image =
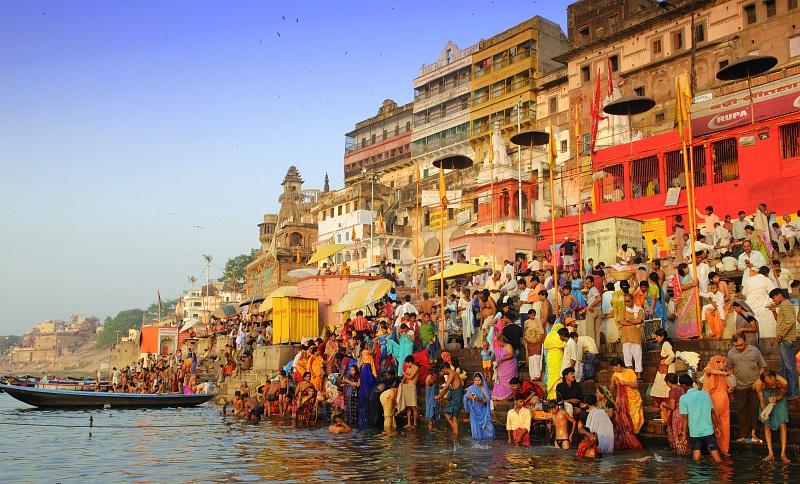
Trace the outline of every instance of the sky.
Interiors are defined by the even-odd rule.
[[[537,15],[556,21],[566,31],[566,0],[404,1],[389,2],[175,1],[141,1],[133,2],[4,0],[0,4],[0,245],[0,334],[21,334],[38,321],[87,314],[105,318],[125,309],[149,306],[159,291],[163,298],[177,298],[189,285],[187,276],[205,278],[204,253],[214,256],[211,278],[219,276],[227,259],[259,246],[257,225],[265,213],[277,211],[280,184],[290,164],[296,165],[309,188],[321,188],[326,171],[335,190],[343,185],[344,136],[356,122],[375,115],[384,98],[402,104],[413,100],[412,82],[422,64],[435,62],[449,39],[464,48]]]

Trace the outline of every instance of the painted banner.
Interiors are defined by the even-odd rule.
[[[751,121],[751,110],[754,110],[756,120],[763,120],[800,110],[800,75],[774,81],[752,88],[753,105],[751,106],[749,93],[744,90],[692,105],[692,127],[694,137],[746,124]]]

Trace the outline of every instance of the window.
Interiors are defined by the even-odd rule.
[[[635,95],[640,96],[645,96],[645,88],[644,86],[640,86],[634,89],[634,91]]]
[[[613,16],[609,16],[607,22],[609,33],[613,33],[617,30],[618,22],[618,17],[615,15],[611,15]]]
[[[581,72],[581,78],[583,82],[587,82],[591,80],[591,74],[589,65],[585,65],[580,68]]]
[[[568,141],[566,140],[561,140],[560,143],[560,150],[562,153],[566,153],[568,149]]]
[[[800,55],[800,36],[796,36],[789,39],[789,47],[790,57],[795,57]]]
[[[609,58],[609,59],[611,67],[611,71],[616,73],[619,69],[619,59],[618,55],[614,55],[610,57]]]
[[[683,49],[683,32],[677,31],[679,32],[674,32],[672,35],[672,47],[673,51],[679,50]]]
[[[624,169],[622,164],[618,164],[604,168],[603,169],[604,175],[600,183],[600,189],[601,199],[605,202],[614,202],[623,200],[625,198],[624,193]]]
[[[787,9],[790,10],[797,8],[798,2],[797,0],[788,0],[787,3]]]
[[[650,156],[645,158],[634,160],[631,166],[631,180],[632,198],[640,198],[648,196],[652,196],[660,193],[658,158],[655,156]]]
[[[702,22],[695,25],[694,36],[694,42],[697,43],[702,42],[706,40],[705,37],[706,37],[705,32],[705,24]]]
[[[343,208],[341,205],[337,207],[337,215],[340,216],[341,216],[343,212]]]
[[[662,44],[661,39],[657,39],[653,41],[652,46],[652,53],[655,54],[661,54],[662,50]]]
[[[720,70],[721,69],[725,67],[729,64],[729,62],[726,58],[725,60],[721,60],[718,64]]]
[[[553,114],[557,113],[558,110],[557,105],[557,98],[558,97],[554,96],[549,99],[549,114]]]
[[[362,148],[366,146],[366,137],[362,137],[361,140],[361,146]]]
[[[400,129],[399,125],[396,125],[395,127],[394,134],[395,136],[399,135]]]
[[[756,12],[756,8],[755,4],[752,4],[744,6],[744,11],[745,19],[747,24],[754,24],[757,20]]]
[[[658,123],[663,123],[665,119],[665,112],[655,113],[655,122]]]
[[[588,154],[590,150],[590,143],[591,141],[590,134],[584,134],[582,137],[582,148],[581,153],[584,154]]]
[[[454,209],[452,208],[448,208],[448,220],[451,221],[454,219]]]
[[[333,218],[334,216],[334,208],[331,208],[329,211],[329,218]]]
[[[385,140],[387,139],[387,131],[384,127],[382,135],[382,139]]]
[[[766,9],[766,14],[768,18],[776,15],[776,1],[774,0],[764,0],[764,2]]]
[[[429,226],[430,224],[430,213],[427,209],[424,214],[424,218],[423,223],[424,226]]]
[[[590,33],[589,26],[584,26],[580,28],[579,29],[579,35],[580,33],[582,43],[588,43],[590,38]]]
[[[739,179],[738,159],[737,142],[735,138],[731,138],[711,143],[712,154],[714,183],[721,183]]]
[[[376,142],[376,134],[372,134],[371,137],[371,144],[375,144]]]
[[[791,158],[800,156],[800,122],[785,125],[780,127],[781,147],[781,153],[783,159]]]
[[[398,249],[393,249],[392,254],[392,258],[396,260],[399,260],[400,258],[400,250]]]
[[[411,130],[411,122],[409,121],[406,122],[406,127],[405,131],[408,132],[412,131]]]
[[[472,212],[474,213],[478,213],[478,210],[479,202],[478,198],[474,198],[472,201]]]

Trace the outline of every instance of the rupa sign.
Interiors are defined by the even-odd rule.
[[[746,124],[751,121],[751,108],[755,112],[755,120],[764,120],[792,112],[800,111],[800,76],[777,80],[755,87],[752,89],[753,105],[751,106],[749,93],[745,90],[692,105],[692,123],[693,135],[698,136]]]

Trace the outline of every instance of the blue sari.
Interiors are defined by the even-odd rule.
[[[582,291],[581,290],[581,286],[583,281],[579,279],[573,279],[570,284],[571,289],[571,293],[577,301],[580,308],[584,308],[588,305]]]
[[[438,388],[436,385],[432,385],[426,389],[426,395],[425,400],[426,404],[425,409],[425,418],[430,421],[437,421],[440,416],[438,409],[438,403],[435,399],[438,393]]]
[[[363,429],[369,426],[369,417],[368,412],[371,395],[378,383],[372,373],[371,364],[367,363],[361,367],[360,384],[358,390],[358,426]]]
[[[463,402],[465,409],[469,412],[470,418],[471,435],[474,440],[493,440],[495,437],[495,430],[492,422],[491,403],[491,394],[485,381],[481,373],[475,373],[476,376],[480,376],[482,380],[482,386],[472,385],[468,387],[464,395]],[[470,398],[471,394],[487,400],[487,404]]]
[[[401,335],[399,338],[399,342],[389,339],[386,342],[386,346],[387,354],[393,355],[397,363],[398,373],[399,376],[403,376],[402,370],[404,360],[413,353],[413,341],[405,335]]]

